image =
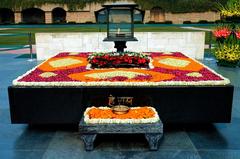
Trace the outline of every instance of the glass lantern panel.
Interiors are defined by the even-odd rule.
[[[124,37],[122,38],[131,37],[132,35],[132,19],[131,10],[127,9],[111,9],[109,12],[109,36],[112,37]]]
[[[143,16],[141,11],[135,9],[134,12],[134,16],[133,14],[134,18],[134,22],[142,22],[143,20]]]
[[[106,23],[107,19],[107,11],[105,10],[103,10],[97,13],[97,22],[100,23]]]

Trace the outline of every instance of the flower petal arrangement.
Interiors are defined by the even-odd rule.
[[[70,86],[76,87],[81,86],[136,86],[136,87],[145,86],[149,87],[154,86],[161,86],[184,85],[188,86],[195,85],[225,85],[230,84],[230,81],[214,71],[195,60],[183,54],[178,52],[166,53],[160,52],[144,53],[144,56],[150,58],[153,67],[145,68],[113,68],[97,68],[88,69],[89,62],[88,59],[91,58],[94,53],[81,53],[64,52],[50,58],[44,62],[13,81],[13,86],[55,86],[59,87]]]
[[[126,52],[120,53],[114,52],[110,52],[108,53],[95,53],[91,54],[88,58],[89,63],[91,64],[91,68],[130,68],[134,67],[143,68],[147,68],[149,65],[150,60],[149,55],[141,53],[135,52]]]
[[[150,107],[144,106],[146,107],[131,107],[128,113],[119,115],[120,114],[114,114],[111,109],[112,108],[106,107],[88,107],[84,113],[84,122],[88,124],[131,124],[154,123],[159,121],[159,117],[157,112],[154,107]]]
[[[226,26],[220,26],[222,27],[218,27],[213,31],[213,35],[217,38],[225,38],[229,37],[232,32],[230,28]]]
[[[216,47],[214,49],[214,53],[215,57],[217,60],[217,64],[222,66],[233,67],[237,67],[240,60],[240,28],[237,26],[223,25],[219,25],[213,32],[214,35],[216,39],[217,43]]]

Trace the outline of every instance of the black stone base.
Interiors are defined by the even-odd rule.
[[[86,107],[93,106],[102,106],[108,104],[108,97],[110,94],[114,96],[130,96],[134,97],[133,102],[133,106],[145,106],[147,105],[155,107],[158,112],[161,116],[161,119],[164,124],[167,123],[226,123],[231,121],[231,117],[233,93],[233,86],[229,85],[225,86],[179,86],[145,87],[9,87],[9,98],[12,123],[43,124],[78,124]]]
[[[114,41],[115,45],[115,46],[113,47],[117,49],[117,52],[124,52],[124,49],[127,48],[126,43],[126,41]]]
[[[153,150],[158,150],[159,144],[159,142],[163,135],[163,125],[161,121],[157,122],[158,123],[140,124],[86,124],[82,119],[79,125],[79,131],[81,135],[81,137],[84,143],[86,151],[90,151],[94,149],[94,142],[98,134],[107,134],[111,135],[116,134],[144,134],[146,139],[147,139],[149,145],[149,149],[155,151]]]

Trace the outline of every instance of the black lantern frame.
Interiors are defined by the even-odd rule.
[[[114,41],[117,52],[124,52],[124,48],[126,48],[126,42],[129,41],[138,41],[134,36],[134,11],[138,5],[136,4],[107,4],[102,6],[106,9],[106,13],[107,31],[107,37],[102,41]]]

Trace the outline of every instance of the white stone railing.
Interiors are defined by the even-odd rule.
[[[205,36],[205,32],[135,32],[135,37],[139,40],[136,42],[127,42],[127,51],[154,52],[174,52],[176,51],[181,52],[193,58],[198,59],[203,59],[204,54]],[[44,60],[60,52],[90,52],[111,51],[115,51],[113,42],[103,42],[103,39],[106,37],[106,33],[98,32],[73,32],[69,33],[36,33],[36,44],[37,60]]]

